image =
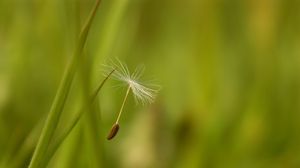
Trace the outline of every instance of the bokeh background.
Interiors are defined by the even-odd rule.
[[[86,86],[93,89],[104,78],[102,74],[103,65],[111,58],[117,58],[126,63],[131,70],[143,63],[146,67],[143,81],[151,80],[162,86],[155,103],[146,106],[136,105],[131,95],[121,119],[121,128],[116,138],[111,141],[106,141],[106,136],[117,116],[126,88],[115,87],[120,83],[111,80],[105,85],[93,107],[86,113],[51,161],[49,167],[61,168],[78,167],[167,168],[167,167],[190,168],[300,168],[300,1],[295,0],[124,0],[102,0],[99,10],[92,26],[84,52],[86,59],[82,71],[76,77],[60,123],[61,130],[67,124],[74,113],[82,106],[83,98],[87,91]],[[29,162],[42,126],[49,111],[64,70],[71,58],[80,29],[94,4],[94,0],[0,0],[0,167],[7,168],[27,167]]]

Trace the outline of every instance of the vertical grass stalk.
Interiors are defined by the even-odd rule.
[[[30,163],[29,168],[39,168],[41,163],[44,159],[47,150],[58,123],[60,117],[64,107],[67,97],[69,93],[72,82],[80,60],[81,54],[86,42],[87,37],[93,20],[101,0],[97,0],[89,16],[87,21],[82,30],[79,37],[71,62],[67,68],[60,85],[48,115],[37,145]]]
[[[84,105],[84,106],[81,110],[74,115],[76,115],[72,120],[65,130],[58,136],[57,137],[49,147],[49,148],[47,151],[47,153],[44,161],[44,165],[47,165],[48,163],[51,159],[60,146],[72,131],[80,120],[84,113],[88,108],[88,106],[89,106],[95,102],[96,98],[99,93],[101,89],[105,83],[109,78],[115,70],[112,70],[101,83],[98,87],[93,93],[90,98],[89,103]]]

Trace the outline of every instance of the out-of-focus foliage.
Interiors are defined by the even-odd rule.
[[[125,88],[114,87],[120,83],[111,81],[105,85],[96,103],[85,115],[51,161],[49,167],[135,167],[222,168],[300,168],[300,1],[296,0],[148,0],[103,0],[90,32],[84,54],[88,58],[76,77],[58,130],[62,129],[68,124],[74,113],[83,105],[87,84],[92,90],[102,79],[102,64],[111,58],[117,57],[128,65],[131,70],[141,63],[146,65],[145,80],[152,79],[163,87],[154,104],[146,106],[135,105],[132,95],[126,105],[120,123],[120,131],[113,141],[106,141],[106,136],[115,119],[124,95]],[[38,137],[66,66],[70,60],[80,29],[94,2],[93,0],[0,0],[0,168],[27,167]]]

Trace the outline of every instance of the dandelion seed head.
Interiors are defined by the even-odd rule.
[[[115,69],[115,71],[113,75],[112,75],[114,79],[121,81],[127,84],[131,89],[134,96],[135,100],[137,103],[139,102],[144,105],[153,102],[160,88],[160,86],[151,84],[147,84],[147,85],[141,82],[140,79],[144,72],[145,68],[144,66],[139,66],[135,69],[133,73],[130,73],[128,67],[119,60],[117,58],[116,62],[111,60],[109,65],[104,65],[105,67],[104,73],[105,75],[113,69]]]

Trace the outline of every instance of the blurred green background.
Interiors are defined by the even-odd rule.
[[[155,79],[155,83],[162,86],[155,103],[147,106],[135,105],[132,95],[126,105],[121,120],[121,128],[116,138],[111,141],[106,141],[106,136],[117,116],[124,94],[125,88],[115,88],[118,82],[110,81],[105,85],[96,104],[87,112],[56,154],[48,167],[62,168],[71,167],[171,168],[300,168],[300,1],[296,0],[117,0],[103,0],[91,29],[84,53],[87,58],[83,68],[84,75],[77,75],[75,80],[63,115],[60,121],[60,128],[67,124],[72,116],[82,105],[86,85],[95,88],[103,78],[101,65],[109,59],[117,57],[133,70],[137,65],[143,64],[147,67],[144,76],[145,80]],[[28,165],[43,123],[47,115],[66,66],[72,55],[79,32],[93,5],[95,0],[0,0],[0,168],[24,167]]]

